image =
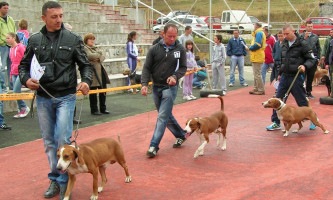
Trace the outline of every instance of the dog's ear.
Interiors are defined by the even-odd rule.
[[[78,149],[74,148],[73,152],[75,156],[75,158],[78,158],[78,162],[81,166],[82,165],[84,164],[84,160],[81,152],[78,151]]]

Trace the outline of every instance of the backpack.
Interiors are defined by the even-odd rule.
[[[24,32],[22,32],[18,31],[17,34],[18,37],[21,43],[25,46],[27,46],[28,38],[26,37]]]

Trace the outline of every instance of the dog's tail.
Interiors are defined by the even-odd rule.
[[[118,141],[121,146],[120,134],[116,135],[118,136]]]
[[[221,102],[221,111],[224,111],[224,104],[223,97],[221,95],[211,94],[207,96],[209,97],[207,98],[219,98]]]

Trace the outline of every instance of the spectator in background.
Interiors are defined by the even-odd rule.
[[[6,37],[6,42],[11,46],[9,55],[11,60],[11,68],[10,79],[12,80],[13,84],[13,93],[21,93],[22,84],[21,83],[19,78],[19,74],[18,67],[24,55],[25,49],[26,49],[24,45],[20,42],[18,37],[15,33],[9,32]],[[16,118],[23,118],[27,116],[30,111],[29,107],[26,104],[23,100],[17,100],[18,109],[18,113],[13,117]]]
[[[227,55],[231,57],[230,60],[230,74],[229,87],[233,87],[235,82],[235,69],[238,64],[239,78],[240,84],[243,86],[247,86],[249,85],[245,82],[244,75],[244,57],[247,53],[246,48],[246,44],[243,38],[239,37],[239,30],[234,30],[233,33],[234,37],[232,38],[228,41],[227,50]]]
[[[200,89],[206,87],[207,83],[200,82],[206,79],[207,77],[207,73],[206,69],[203,69],[199,71],[195,73],[194,72],[193,85],[193,86]],[[199,56],[195,56],[196,64],[197,62],[198,69],[203,68],[205,67],[205,63],[202,61],[201,61]]]
[[[224,45],[222,43],[222,36],[220,35],[216,35],[215,34],[214,39],[215,44],[213,48],[212,65],[213,85],[213,89],[218,89],[218,83],[220,82],[221,87],[223,96],[224,95],[226,95],[226,90],[227,90],[226,86],[225,67],[226,53]]]
[[[306,77],[306,94],[308,98],[312,99],[316,98],[311,94],[312,90],[312,85],[317,65],[320,57],[321,47],[319,41],[318,35],[317,35],[311,31],[313,31],[313,24],[311,20],[306,22],[306,31],[303,32],[300,37],[304,39],[308,44],[311,49],[312,49],[313,55],[316,61],[312,67],[306,69],[305,73]]]
[[[323,49],[322,48],[321,54],[321,58],[324,62],[326,57],[327,51],[329,51],[330,45],[330,43],[333,38],[333,29],[330,30],[330,35],[326,38]],[[322,68],[325,68],[326,63],[324,63]]]
[[[19,22],[19,30],[17,31],[17,35],[19,39],[20,43],[21,43],[25,46],[27,46],[28,39],[29,37],[29,33],[27,29],[28,29],[28,24],[27,20],[23,19],[22,18]]]
[[[192,35],[191,37],[192,30],[191,26],[186,26],[185,29],[185,33],[180,36],[178,40],[179,40],[180,44],[182,44],[184,47],[185,48],[186,41],[189,40],[194,41]]]
[[[87,54],[88,59],[90,63],[94,66],[93,71],[93,79],[92,83],[90,87],[91,90],[101,89],[105,89],[106,88],[106,84],[110,84],[110,80],[102,64],[105,58],[102,51],[96,46],[95,45],[95,36],[91,33],[89,33],[85,35],[84,40],[85,45],[84,48]],[[106,93],[99,93],[99,108],[98,110],[97,101],[97,94],[89,94],[89,98],[90,104],[91,114],[95,115],[110,114],[110,112],[106,110]]]
[[[270,81],[272,83],[274,79],[277,80],[278,75],[281,63],[281,46],[284,39],[284,37],[281,30],[277,34],[277,36],[278,40],[276,41],[274,45],[272,54],[273,56],[274,62],[274,66],[271,74]]]
[[[0,130],[9,130],[13,129],[11,127],[6,125],[5,123],[5,119],[3,113],[3,101],[0,101]],[[0,94],[1,94],[3,93],[1,87],[0,88]]]
[[[192,93],[193,78],[194,74],[192,73],[184,76],[183,87],[183,99],[188,101],[196,99],[196,98]],[[197,69],[197,65],[193,51],[193,43],[191,40],[187,40],[186,43],[186,52],[187,68],[187,72]]]
[[[1,56],[0,81],[0,88],[1,86],[3,92],[7,92],[6,83],[6,65],[7,67],[7,76],[8,86],[11,91],[13,89],[13,85],[10,81],[11,62],[9,57],[9,53],[10,47],[6,42],[6,37],[7,33],[11,32],[15,33],[16,31],[15,23],[13,19],[13,18],[8,15],[9,8],[9,4],[6,2],[0,2],[0,28],[1,26],[0,33],[0,52]]]
[[[129,68],[133,74],[136,74],[137,61],[138,62],[142,61],[140,60],[142,59],[138,58],[139,53],[141,53],[141,50],[139,51],[135,43],[135,39],[136,41],[138,37],[138,34],[134,31],[133,31],[128,34],[128,36],[126,45],[127,59],[127,63]],[[130,86],[131,84],[130,79],[131,78],[127,77],[127,85]],[[133,89],[129,89],[128,91],[133,93]]]
[[[153,45],[157,44],[162,38],[163,40],[164,30],[164,26],[162,26],[159,33],[159,37],[153,41]]]
[[[80,124],[83,122],[81,120],[75,119],[76,115],[76,106],[75,106],[73,118],[73,124]],[[68,23],[64,23],[64,28],[70,31],[72,31],[72,26]]]
[[[262,78],[263,82],[263,85],[265,85],[266,73],[269,68],[273,69],[274,65],[273,55],[272,54],[274,45],[276,41],[276,38],[272,35],[269,32],[268,27],[264,27],[263,30],[264,33],[266,37],[265,57],[265,61],[262,66],[261,71]]]
[[[250,57],[252,64],[254,79],[254,89],[249,92],[249,94],[258,95],[265,95],[265,91],[260,71],[261,72],[262,65],[265,61],[265,52],[264,52],[266,45],[266,37],[261,27],[262,25],[258,22],[254,24],[254,31],[252,34],[253,38],[250,47],[246,47],[246,49],[250,51]]]

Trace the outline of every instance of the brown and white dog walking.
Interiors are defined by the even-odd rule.
[[[75,175],[81,173],[91,173],[93,176],[93,193],[90,199],[93,200],[98,200],[98,193],[102,191],[104,186],[107,181],[105,170],[108,165],[117,162],[123,167],[125,172],[126,176],[125,182],[131,182],[131,177],[129,174],[124,155],[123,151],[119,142],[111,138],[101,138],[93,141],[89,143],[81,144],[76,148],[72,145],[65,145],[59,148],[57,153],[58,161],[57,165],[57,169],[63,172],[68,171],[69,179],[66,192],[63,200],[68,200],[70,196],[73,186],[76,180]],[[100,173],[102,180],[100,185],[98,188],[98,172]]]
[[[286,137],[289,135],[289,131],[292,125],[297,123],[300,127],[292,132],[296,133],[303,127],[302,125],[302,121],[307,120],[311,120],[315,125],[319,127],[323,130],[326,135],[330,132],[321,124],[320,124],[315,113],[310,106],[308,107],[298,107],[290,106],[286,105],[283,101],[277,98],[271,98],[267,101],[262,103],[263,107],[266,108],[272,108],[277,111],[278,118],[282,121],[283,121],[285,128],[285,134],[282,136]]]
[[[225,113],[224,112],[224,104],[222,96],[218,96],[221,102],[221,110],[216,112],[211,115],[207,117],[200,118],[198,117],[187,120],[185,129],[184,130],[187,134],[191,134],[195,131],[198,135],[200,140],[200,145],[196,151],[193,158],[197,158],[200,154],[200,156],[204,155],[204,148],[209,141],[209,135],[212,133],[216,133],[219,137],[217,143],[218,148],[221,144],[221,140],[223,140],[221,149],[226,151],[226,130],[228,123],[228,119]],[[209,97],[213,97],[211,94]]]

